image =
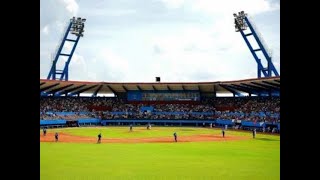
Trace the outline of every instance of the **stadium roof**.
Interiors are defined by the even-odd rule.
[[[202,93],[234,93],[232,94],[245,93],[255,94],[262,93],[279,93],[280,91],[280,76],[278,77],[249,79],[232,81],[201,82],[132,82],[94,82],[72,81],[68,81],[50,80],[40,79],[40,95],[47,95],[51,94],[60,95],[67,94],[71,96],[76,95],[81,93],[102,94],[109,94],[113,93],[116,94],[125,93],[132,90],[167,90],[171,91],[178,90],[198,90]]]

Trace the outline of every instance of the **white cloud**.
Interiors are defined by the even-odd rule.
[[[64,44],[63,51],[67,52],[68,54],[71,53],[72,47],[74,46],[74,42],[65,42]]]
[[[69,79],[76,80],[88,80],[88,67],[86,62],[85,61],[84,57],[75,53],[72,58],[72,60],[69,65]]]
[[[98,67],[94,69],[92,68],[94,73],[96,73],[96,77],[106,77],[110,81],[117,81],[121,80],[126,81],[128,77],[128,76],[133,75],[129,68],[129,61],[119,55],[112,50],[107,48],[103,48],[101,49],[97,49],[97,52],[93,60],[90,64],[91,67]],[[92,74],[89,76],[93,76]]]
[[[278,10],[280,7],[279,3],[271,3],[270,1],[264,0],[240,0],[242,1],[234,0],[222,0],[224,1],[218,0],[195,0],[194,2],[193,0],[192,10],[209,14],[227,14],[231,16],[234,13],[236,13],[240,11],[244,11],[252,15],[265,12],[274,10]]]
[[[177,23],[159,21],[163,14],[163,7],[154,6],[145,11],[140,9],[138,1],[133,4],[124,2],[120,4],[116,1],[110,4],[100,1],[98,8],[96,1],[90,3],[71,0],[49,0],[41,6],[41,34],[51,34],[41,38],[41,71],[45,71],[46,76],[48,69],[42,69],[49,66],[48,53],[54,52],[55,48],[54,44],[60,44],[61,38],[64,32],[65,25],[70,17],[78,13],[89,18],[85,37],[81,41],[71,62],[69,79],[76,80],[111,81],[154,81],[154,76],[161,76],[162,81],[216,81],[249,78],[257,76],[255,61],[240,34],[234,31],[233,13],[243,10],[250,15],[254,16],[258,14],[279,9],[279,5],[265,0],[226,0],[222,1],[212,0],[161,0],[167,8],[166,13],[176,19],[187,16],[193,19],[202,19],[196,22],[190,21],[186,22],[182,20]],[[280,63],[280,48],[273,48],[279,44],[279,34],[272,32],[273,24],[265,17],[260,16],[258,20],[268,20],[269,24],[262,22],[268,29],[262,28],[259,24],[263,37],[274,51],[273,63],[279,71]],[[136,23],[130,19],[130,27],[125,19],[132,14],[138,19]],[[70,52],[72,45],[67,43],[63,50]],[[64,60],[59,65],[64,66]],[[108,18],[110,15],[117,18]],[[113,26],[109,27],[111,20]],[[278,11],[272,12],[278,15]]]
[[[46,26],[42,29],[42,32],[46,35],[50,34],[49,33],[49,26],[48,25]]]
[[[64,19],[64,21],[60,20],[62,21],[57,21],[53,23],[53,25],[58,33],[59,33],[59,37],[61,37],[65,34],[66,30],[67,26],[68,28],[69,22],[70,21],[65,21],[69,19]]]
[[[159,63],[155,63],[149,68],[155,73],[164,76],[164,80],[165,79],[172,81],[187,81],[191,79],[197,79],[202,81],[209,80],[220,80],[215,77],[227,77],[228,74],[233,71],[239,67],[231,67],[229,62],[231,61],[219,54],[196,51],[185,52],[181,50],[172,50],[172,51],[161,54],[159,58]]]
[[[100,9],[95,9],[94,11],[90,11],[90,17],[99,16],[97,17],[102,16],[111,16],[115,17],[127,15],[131,15],[137,12],[135,11],[137,10],[129,9],[118,10],[116,9],[111,10],[109,9],[102,9],[98,8]],[[86,11],[82,11],[82,13],[86,13]]]
[[[74,16],[76,16],[79,8],[79,6],[75,0],[62,0],[65,5],[65,8]]]
[[[181,7],[185,2],[185,0],[161,0],[168,8],[172,8],[175,9]]]
[[[88,80],[97,81],[97,74],[94,72],[88,72]]]
[[[120,70],[125,71],[129,70],[129,62],[125,59],[120,56],[112,51],[113,50],[107,49],[102,49],[99,54],[102,61],[107,65],[111,67],[113,71],[118,71]]]
[[[64,26],[67,20],[68,20],[73,16],[77,16],[79,8],[79,7],[78,3],[74,0],[46,0],[45,2],[41,2],[40,11],[40,25],[41,29],[45,27],[46,26],[50,25],[52,29],[52,31],[58,31],[62,28],[59,26]]]
[[[188,1],[184,0],[159,0],[162,2],[166,5],[167,8],[171,9],[175,9],[179,8],[183,6],[188,6],[191,10],[195,12],[199,12],[209,14],[228,14],[232,16],[232,14],[240,11],[244,11],[251,14],[252,15],[269,11],[277,10],[281,7],[279,3],[271,3],[270,1],[264,0],[240,0],[242,1],[234,0],[222,0],[224,1],[218,0],[192,0]]]
[[[159,36],[151,38],[151,43],[160,50],[164,53],[180,51],[196,50],[201,51],[207,51],[212,48],[212,47],[214,43],[213,34],[211,30],[206,30],[195,27],[189,27],[184,29],[178,34],[172,33],[174,34],[166,35],[157,35]]]

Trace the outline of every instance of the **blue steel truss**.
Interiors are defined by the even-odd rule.
[[[234,13],[235,19],[235,24],[236,32],[240,32],[243,38],[254,58],[257,63],[257,66],[258,78],[261,78],[262,76],[267,77],[272,77],[272,73],[276,76],[280,76],[274,65],[270,56],[267,52],[265,48],[256,31],[252,25],[244,12],[239,12],[239,15],[235,14]],[[252,35],[253,36],[259,47],[257,49],[253,49],[253,48],[248,39],[249,38],[247,37]],[[262,51],[262,53],[264,57],[267,61],[267,67],[264,67],[260,59],[257,54],[258,51]],[[246,34],[243,32],[247,30],[251,31]],[[249,29],[246,28],[249,27]]]
[[[81,24],[76,24],[80,22],[77,22],[75,18],[71,19],[63,38],[58,50],[53,61],[52,66],[47,77],[48,80],[53,79],[51,80],[56,80],[56,79],[68,81],[69,77],[69,65],[71,61],[73,55],[80,38],[81,37],[83,36],[83,31],[84,23],[82,23],[86,20],[84,18]],[[57,63],[61,56],[65,56],[67,57],[67,61],[66,61],[63,69],[57,69]],[[71,52],[67,53],[62,53],[62,50],[64,46],[66,41],[73,43],[72,47]],[[67,37],[73,35],[71,34],[76,35],[76,39],[71,39]],[[81,21],[81,18],[78,18],[78,21]],[[80,31],[81,32],[76,32],[76,31]],[[80,26],[80,29],[76,29],[79,28]],[[59,77],[57,76],[60,75]]]

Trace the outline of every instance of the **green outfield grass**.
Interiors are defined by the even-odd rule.
[[[79,180],[83,179],[192,179],[196,180],[207,179],[230,179],[234,180],[267,179],[269,180],[280,179],[280,137],[271,135],[262,135],[258,133],[256,139],[252,139],[239,141],[233,141],[177,143],[150,143],[128,144],[116,143],[112,144],[56,143],[40,143],[40,174],[41,180],[49,180],[66,179],[71,180],[75,179]],[[54,130],[49,130],[49,132],[64,132],[77,135],[90,136],[96,137],[101,130],[103,137],[127,138],[128,137],[156,137],[171,136],[175,130],[179,136],[198,134],[221,134],[221,130],[217,129],[193,128],[166,128],[154,127],[150,130],[144,130],[145,127],[136,127],[132,133],[128,133],[128,127],[113,127],[111,128],[74,128]],[[250,132],[241,132],[227,131],[227,134],[252,137]]]

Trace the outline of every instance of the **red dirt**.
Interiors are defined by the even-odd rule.
[[[242,140],[249,139],[249,137],[239,136],[230,136],[226,135],[224,138],[220,135],[194,135],[192,136],[184,136],[178,137],[178,142],[195,142],[216,141],[227,141]],[[102,143],[170,143],[174,142],[174,138],[172,137],[154,137],[150,138],[102,138],[101,144]],[[59,133],[59,142],[66,142],[87,143],[95,143],[97,142],[97,138],[91,137],[77,136],[65,133]],[[54,133],[47,133],[47,135],[46,136],[40,135],[40,142],[55,142],[54,135]]]

